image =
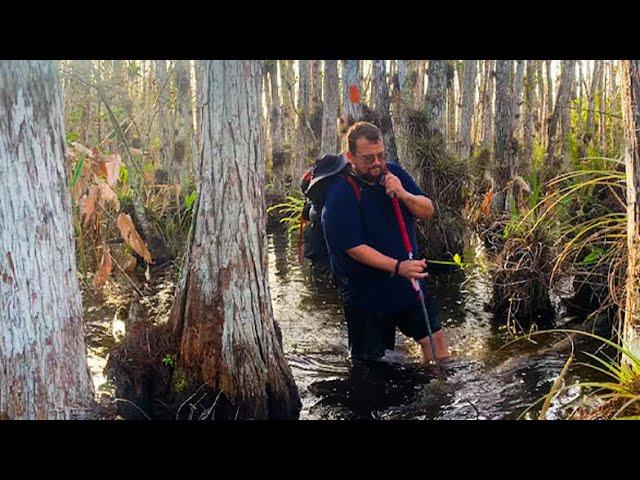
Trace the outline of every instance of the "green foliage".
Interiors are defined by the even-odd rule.
[[[65,139],[67,144],[69,144],[73,142],[77,142],[80,138],[80,136],[78,132],[74,131],[67,131],[65,135]]]
[[[584,352],[594,363],[579,362],[576,364],[587,367],[608,377],[611,381],[587,381],[569,385],[559,388],[553,388],[550,393],[533,404],[523,413],[521,417],[536,405],[549,397],[556,396],[568,389],[577,387],[588,389],[589,393],[577,400],[584,405],[586,398],[593,397],[600,401],[614,401],[621,406],[612,415],[612,419],[629,419],[634,418],[638,416],[621,416],[633,406],[640,402],[640,358],[628,349],[600,336],[587,332],[568,329],[556,329],[554,333],[565,333],[586,336],[598,340],[605,346],[612,347],[619,357],[625,356],[628,362],[611,358],[600,350],[600,355],[595,355],[588,352]],[[516,339],[516,341],[533,336],[551,332],[545,331],[541,331]]]
[[[285,215],[279,222],[285,224],[289,233],[295,231],[300,228],[301,214],[304,206],[305,200],[301,198],[290,195],[286,197],[284,202],[272,206],[267,209],[267,213],[276,212]]]
[[[193,205],[196,199],[197,195],[197,193],[195,189],[189,194],[189,195],[184,198],[183,204],[184,208],[188,211],[191,211]]]
[[[121,163],[120,168],[120,173],[119,178],[122,185],[129,185],[129,172],[128,168],[123,164],[125,163]]]
[[[162,358],[162,362],[163,364],[168,366],[173,367],[175,366],[175,357],[172,355],[167,354]]]
[[[79,158],[74,168],[74,169],[70,183],[70,188],[73,188],[77,182],[81,175],[83,170],[85,158],[85,156],[83,153],[79,153]]]

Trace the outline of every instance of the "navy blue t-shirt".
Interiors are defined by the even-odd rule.
[[[361,198],[359,203],[352,188],[345,179],[336,176],[328,188],[321,218],[328,249],[331,269],[335,276],[344,302],[358,309],[392,312],[405,308],[418,299],[408,279],[397,276],[391,278],[389,273],[365,265],[356,261],[347,254],[346,250],[359,245],[365,244],[392,258],[405,260],[407,255],[393,210],[392,201],[381,185],[371,186],[357,179],[361,192]],[[406,171],[397,164],[387,163],[388,170],[398,177],[406,191],[415,195],[425,195]],[[414,259],[418,258],[415,228],[415,218],[400,200],[401,209],[413,249]]]

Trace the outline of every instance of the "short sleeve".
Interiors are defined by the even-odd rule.
[[[339,250],[344,251],[359,245],[366,243],[364,231],[360,214],[360,207],[354,193],[349,185],[345,182],[338,181],[331,186],[328,192],[322,212],[322,222],[325,238],[328,244],[330,250],[337,251]]]

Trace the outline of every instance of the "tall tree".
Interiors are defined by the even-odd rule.
[[[397,152],[394,131],[390,111],[390,105],[389,90],[386,78],[386,68],[384,60],[373,60],[373,80],[374,108],[383,136],[384,147],[387,154],[387,160],[394,163],[398,162]]]
[[[343,122],[346,128],[361,119],[363,110],[360,99],[361,93],[359,60],[344,60],[343,63],[343,116]]]
[[[622,338],[623,346],[631,351],[636,357],[640,357],[640,203],[639,199],[640,193],[640,60],[622,60],[622,108],[625,142],[624,152],[627,182],[627,238],[628,254],[625,315]],[[629,363],[630,359],[625,356],[625,361]]]
[[[524,99],[523,108],[524,113],[523,126],[523,145],[522,154],[519,158],[519,171],[523,176],[528,176],[532,162],[533,148],[534,122],[537,112],[537,108],[535,82],[536,71],[534,61],[528,60],[526,63],[526,73],[524,78],[523,95]]]
[[[430,60],[428,70],[428,82],[425,103],[428,125],[443,138],[445,138],[445,115],[446,85],[446,72],[447,62],[440,60]]]
[[[323,99],[322,130],[320,152],[320,156],[327,154],[335,154],[337,151],[337,125],[338,103],[338,85],[337,60],[324,60],[324,72],[322,85]]]
[[[494,128],[495,134],[494,147],[493,178],[495,185],[495,193],[492,206],[496,210],[501,211],[507,209],[510,201],[507,189],[508,184],[515,174],[513,126],[514,120],[513,60],[497,60],[496,65],[495,124]]]
[[[519,132],[521,125],[521,117],[523,100],[522,96],[525,67],[525,60],[516,60],[516,70],[514,82],[514,122],[513,127],[516,138],[520,138]]]
[[[278,65],[276,60],[268,60],[266,66],[270,88],[270,120],[269,124],[272,150],[272,172],[273,176],[274,190],[280,195],[285,194],[285,183],[289,166],[287,161],[288,157],[285,148],[285,136],[283,123],[282,108],[278,80]]]
[[[575,70],[576,60],[563,60],[559,88],[553,112],[549,122],[547,154],[545,160],[546,178],[566,172],[569,167],[569,162],[567,157],[568,145],[568,139],[570,131],[570,119],[571,105],[574,92]]]
[[[460,148],[459,152],[462,159],[470,157],[472,136],[471,135],[472,119],[474,108],[475,90],[476,86],[477,60],[465,60],[463,66],[463,79],[461,96],[462,100],[460,122],[459,142]]]
[[[297,418],[301,406],[293,378],[276,334],[268,285],[265,197],[263,188],[265,172],[262,145],[260,86],[262,66],[258,61],[207,61],[205,65],[205,98],[203,114],[203,149],[201,178],[192,234],[171,315],[175,333],[180,337],[180,363],[198,371],[203,381],[220,392],[233,407],[239,418]]]
[[[313,145],[316,141],[312,132],[309,120],[311,104],[311,62],[307,60],[299,60],[298,65],[299,77],[298,82],[297,109],[297,123],[295,147],[295,155],[292,164],[292,174],[294,179],[301,176],[306,165],[312,158],[314,149]]]
[[[173,166],[181,173],[180,177],[185,178],[187,172],[192,172],[193,161],[192,157],[193,126],[191,90],[189,60],[179,60],[175,62],[174,76],[176,96],[174,120],[173,149]]]
[[[87,364],[80,292],[77,277],[70,197],[64,163],[64,137],[58,69],[53,61],[0,61],[0,196],[0,328],[0,419],[57,419],[82,418],[93,401],[93,387]]]
[[[492,60],[485,60],[484,83],[481,96],[482,114],[482,132],[481,143],[484,148],[489,148],[492,142],[493,136],[492,128],[493,112],[493,105],[494,79],[495,73],[493,69],[494,61]]]
[[[169,129],[170,123],[167,109],[169,96],[169,86],[167,68],[165,60],[155,60],[155,65],[156,83],[158,103],[158,120],[160,140],[160,156],[162,166],[173,176],[174,169],[172,167],[172,149],[171,147],[172,137]]]
[[[596,133],[595,128],[596,99],[599,94],[603,60],[595,60],[592,76],[590,90],[589,88],[587,103],[587,117],[585,129],[582,139],[582,148],[586,155],[588,147],[594,138]]]
[[[456,133],[456,104],[455,73],[456,75],[455,61],[449,61],[446,65],[446,127],[447,143],[450,145],[455,146],[457,138]],[[457,150],[457,148],[453,148],[453,152]]]
[[[415,163],[409,147],[408,112],[414,108],[415,85],[417,81],[418,73],[418,61],[398,60],[398,82],[397,86],[399,89],[395,103],[394,117],[394,131],[396,140],[397,152],[399,162],[412,169]],[[422,101],[422,94],[420,98]]]

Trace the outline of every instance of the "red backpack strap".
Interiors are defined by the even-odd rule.
[[[347,174],[342,177],[349,183],[353,190],[355,195],[358,202],[359,204],[361,196],[361,191],[359,186],[356,181],[351,175]]]

